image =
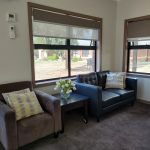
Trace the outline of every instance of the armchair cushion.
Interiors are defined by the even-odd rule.
[[[10,83],[0,85],[0,100],[3,101],[4,101],[4,99],[2,95],[2,93],[6,93],[16,91],[22,90],[28,88],[32,91],[33,90],[32,83],[33,82],[27,81],[20,81],[22,82]]]
[[[22,90],[16,91],[15,91],[7,93],[2,93],[3,96],[6,103],[9,101],[9,95],[12,94],[21,94],[25,93],[30,92],[30,89],[28,88]]]
[[[7,100],[8,105],[15,111],[16,115],[16,120],[18,120],[34,115],[38,114],[43,112],[43,111],[34,92],[27,92],[29,93],[19,94],[13,94],[13,93],[8,95],[8,99]]]
[[[19,147],[36,140],[40,138],[50,134],[51,133],[53,133],[54,129],[54,120],[52,116],[48,113],[42,113],[40,114],[23,119],[19,121],[18,121],[17,125],[18,135],[18,139]]]

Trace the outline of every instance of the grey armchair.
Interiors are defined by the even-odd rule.
[[[35,91],[37,97],[44,111],[45,112],[37,115],[36,115],[17,121],[16,120],[15,112],[5,103],[3,98],[2,93],[6,92],[10,92],[27,88],[30,88],[30,90],[33,90],[31,82],[27,81],[22,82],[12,83],[0,85],[0,141],[3,146],[6,150],[14,150],[18,149],[18,148],[50,134],[58,134],[58,133],[61,129],[61,112],[60,101],[56,98],[45,93],[40,91]]]

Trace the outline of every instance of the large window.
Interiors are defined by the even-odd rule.
[[[75,40],[55,38],[39,37],[33,37],[34,45],[35,49],[34,50],[34,60],[35,76],[35,80],[37,81],[41,81],[45,80],[54,79],[65,77],[70,77],[74,76],[78,74],[82,74],[96,71],[96,42],[93,42],[89,40]],[[92,43],[88,46],[87,43]]]
[[[150,18],[149,16],[145,16],[143,17],[134,18],[126,20],[125,21],[125,32],[124,54],[124,66],[123,70],[129,72],[127,73],[132,73],[132,75],[140,75],[144,76],[144,74],[150,74],[150,27],[149,29],[150,23]]]
[[[38,5],[37,4],[29,3],[29,20],[31,47],[31,53],[32,69],[33,81],[39,82],[56,79],[63,78],[73,77],[79,74],[83,74],[96,71],[97,67],[97,45],[102,45],[96,43],[100,43],[101,31],[101,19],[99,18],[93,17],[56,9]]]

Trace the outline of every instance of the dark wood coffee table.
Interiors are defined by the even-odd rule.
[[[65,100],[61,99],[60,94],[53,95],[56,97],[60,99],[61,103],[61,110],[62,126],[62,132],[64,132],[64,121],[65,113],[72,110],[82,107],[84,108],[83,111],[84,112],[83,115],[83,119],[84,123],[88,123],[88,100],[89,98],[85,96],[73,93],[72,93],[69,99],[67,100]]]

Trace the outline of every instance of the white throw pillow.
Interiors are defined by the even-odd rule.
[[[124,72],[109,72],[111,73],[107,74],[106,87],[107,88],[118,88],[123,89],[127,86],[125,85],[126,73]]]

